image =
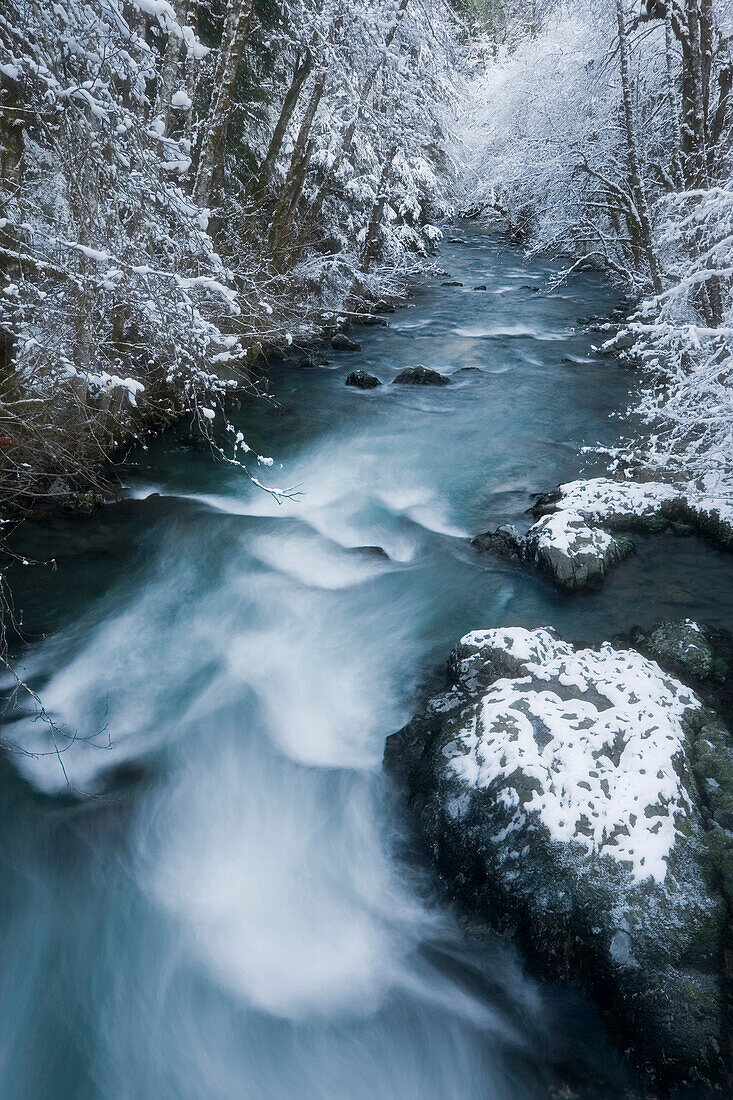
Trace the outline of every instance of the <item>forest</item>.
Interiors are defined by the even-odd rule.
[[[17,1100],[559,1100],[714,1100],[733,1084],[733,0],[0,0],[0,908],[0,1095]]]
[[[731,12],[725,3],[648,3],[635,10],[626,4],[482,1],[461,7],[431,0],[361,6],[187,3],[142,0],[138,3],[10,3],[2,16],[2,418],[2,503],[10,515],[43,497],[100,492],[103,463],[131,439],[189,413],[210,436],[210,412],[261,384],[266,351],[312,338],[327,316],[364,310],[393,294],[434,250],[448,212],[496,213],[514,240],[568,259],[567,271],[591,265],[609,272],[634,304],[619,345],[643,366],[640,411],[653,429],[642,460],[725,481],[731,458],[730,364],[731,306]],[[230,459],[246,460],[246,444],[226,437],[216,443]]]

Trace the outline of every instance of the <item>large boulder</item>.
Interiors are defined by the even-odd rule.
[[[631,1046],[639,1060],[668,1081],[719,1078],[725,1048],[724,940],[728,913],[726,874],[733,883],[733,862],[726,815],[733,804],[733,751],[728,730],[685,684],[636,651],[611,647],[575,649],[550,629],[481,630],[465,636],[450,659],[448,687],[386,745],[385,765],[407,788],[413,810],[447,890],[472,914],[513,933],[545,974],[581,981],[608,1013],[610,1023]],[[711,791],[721,810],[710,803]]]
[[[679,484],[656,481],[633,481],[598,477],[565,483],[552,492],[538,496],[532,509],[536,517],[568,511],[577,513],[592,527],[598,526],[608,531],[660,532],[668,529],[679,534],[696,533],[727,550],[733,548],[733,509],[728,488],[714,485]]]
[[[478,536],[472,542],[477,549],[507,558],[531,562],[563,589],[571,591],[601,584],[611,569],[634,552],[634,546],[630,539],[619,535],[621,531],[659,533],[668,530],[681,535],[696,533],[724,549],[733,549],[733,506],[721,492],[709,487],[683,486],[653,481],[618,481],[608,478],[593,478],[563,484],[552,492],[538,495],[530,511],[537,520],[524,536],[507,526]]]

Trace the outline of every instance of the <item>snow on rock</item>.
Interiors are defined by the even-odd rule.
[[[591,527],[579,512],[569,508],[564,508],[543,517],[523,536],[515,528],[506,526],[477,537],[472,543],[481,551],[487,551],[506,559],[532,562],[560,587],[570,591],[601,583],[610,569],[633,552],[633,545],[628,539],[616,538],[599,528]]]
[[[582,588],[602,581],[611,567],[626,558],[633,550],[633,545],[627,540],[616,539],[601,529],[589,527],[579,512],[568,508],[541,518],[530,530],[525,541],[525,555],[536,562],[541,571],[551,576],[561,588],[572,589]]]
[[[726,905],[715,883],[733,878],[733,843],[727,830],[733,804],[733,741],[723,722],[684,684],[637,651],[605,644],[597,648],[575,648],[549,628],[479,630],[464,637],[450,658],[448,688],[429,702],[409,725],[388,740],[384,765],[406,786],[417,821],[448,890],[477,918],[510,930],[549,975],[583,982],[611,1012],[611,1020],[644,1060],[678,1077],[718,1072],[725,1013],[723,952]]]
[[[632,518],[640,516],[651,516],[656,514],[664,503],[678,498],[681,494],[673,486],[655,482],[649,483],[619,482],[606,478],[599,477],[587,480],[577,480],[560,486],[560,507],[567,508],[597,522],[602,522],[606,517]]]
[[[664,675],[658,667],[634,651],[616,651],[608,643],[599,650],[576,650],[547,631],[493,631],[469,635],[464,644],[521,655],[526,675],[493,683],[470,713],[456,739],[443,750],[454,773],[471,788],[501,785],[503,802],[514,809],[509,830],[519,827],[528,815],[535,815],[553,840],[578,843],[590,853],[612,857],[639,881],[649,877],[660,883],[666,878],[668,857],[678,834],[677,822],[688,815],[692,803],[676,767],[685,742],[683,716],[700,705],[688,688]],[[528,690],[528,676],[538,683]],[[557,684],[571,691],[558,694]]]
[[[565,483],[553,492],[540,495],[531,511],[539,518],[524,536],[508,525],[478,536],[472,542],[476,548],[505,558],[532,562],[561,588],[574,590],[601,583],[611,568],[634,552],[631,540],[609,533],[622,531],[660,532],[669,528],[680,533],[697,532],[718,546],[733,550],[733,500],[715,485],[702,483],[683,485],[659,482],[621,481],[600,477]]]
[[[534,510],[537,514],[556,513],[567,510],[577,513],[590,523],[613,529],[662,529],[676,522],[689,524],[711,540],[726,546],[733,545],[733,500],[728,492],[713,483],[679,484],[661,482],[621,481],[600,477],[565,483],[554,493],[540,497]]]

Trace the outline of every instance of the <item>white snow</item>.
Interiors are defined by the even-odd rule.
[[[542,518],[530,529],[529,537],[536,541],[537,550],[554,548],[572,558],[582,554],[594,553],[602,558],[614,543],[613,537],[601,530],[590,528],[580,513],[571,508],[563,508],[559,511]]]
[[[192,100],[184,88],[181,88],[174,93],[171,98],[171,106],[176,109],[183,110],[187,110],[191,108],[192,104]]]
[[[92,388],[110,392],[119,388],[126,390],[131,404],[136,407],[136,395],[145,391],[145,384],[131,377],[122,378],[105,371],[96,372],[80,371],[70,364],[66,366],[66,375],[80,377]]]
[[[556,516],[570,510],[586,520],[602,524],[610,516],[622,521],[654,516],[666,502],[682,499],[692,509],[702,515],[715,515],[724,523],[733,524],[733,499],[711,474],[706,481],[702,479],[696,483],[681,483],[618,481],[603,477],[576,480],[560,486],[561,499],[556,506]]]
[[[479,646],[489,660],[493,649],[521,660],[524,666],[516,678],[499,679],[466,714],[466,724],[457,738],[444,751],[453,772],[470,788],[485,788],[498,782],[506,805],[514,812],[510,828],[522,826],[528,813],[536,814],[554,840],[581,844],[590,853],[608,855],[626,867],[638,882],[650,877],[660,884],[665,879],[669,854],[676,840],[678,823],[690,810],[690,801],[677,769],[685,746],[684,714],[701,706],[691,691],[634,651],[616,650],[607,643],[598,650],[575,649],[548,630],[516,629],[475,632],[464,637],[463,644]],[[523,806],[515,784],[518,773],[535,783],[537,789]],[[552,686],[553,682],[564,687],[565,700]]]
[[[632,517],[654,515],[665,502],[679,498],[683,495],[679,488],[658,482],[640,483],[628,481],[620,482],[600,477],[586,480],[579,480],[561,485],[562,500],[561,507],[575,511],[583,516],[601,522],[609,514]]]

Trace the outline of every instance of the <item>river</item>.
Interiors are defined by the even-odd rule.
[[[577,322],[583,316],[608,314],[620,302],[600,277],[580,272],[556,289],[552,261],[531,259],[470,221],[450,228],[440,259],[450,274],[417,284],[410,305],[389,316],[389,326],[353,329],[361,352],[328,352],[328,366],[308,367],[287,359],[272,365],[273,402],[252,403],[235,415],[252,447],[276,463],[257,470],[263,482],[300,488],[301,496],[280,504],[176,430],[137,450],[123,499],[88,518],[51,517],[23,532],[23,552],[58,564],[17,570],[16,599],[29,640],[21,668],[59,727],[54,737],[26,706],[8,714],[3,735],[17,746],[0,764],[0,953],[0,1094],[7,1100],[480,1100],[561,1096],[564,1080],[585,1097],[620,1097],[634,1082],[592,1008],[577,993],[538,982],[504,941],[464,926],[436,893],[422,854],[412,848],[403,808],[380,769],[385,739],[408,719],[463,631],[498,625],[554,625],[572,641],[598,641],[638,623],[691,614],[719,625],[730,619],[733,591],[729,558],[693,540],[667,536],[639,539],[640,552],[615,572],[603,590],[569,598],[529,570],[476,554],[467,538],[507,520],[523,524],[532,495],[595,465],[578,448],[617,440],[634,378],[630,368],[593,350],[601,338]],[[452,385],[439,388],[388,385],[401,368],[419,363],[451,374]],[[375,372],[386,385],[366,393],[343,385],[348,371]],[[380,546],[389,559],[356,548]]]

